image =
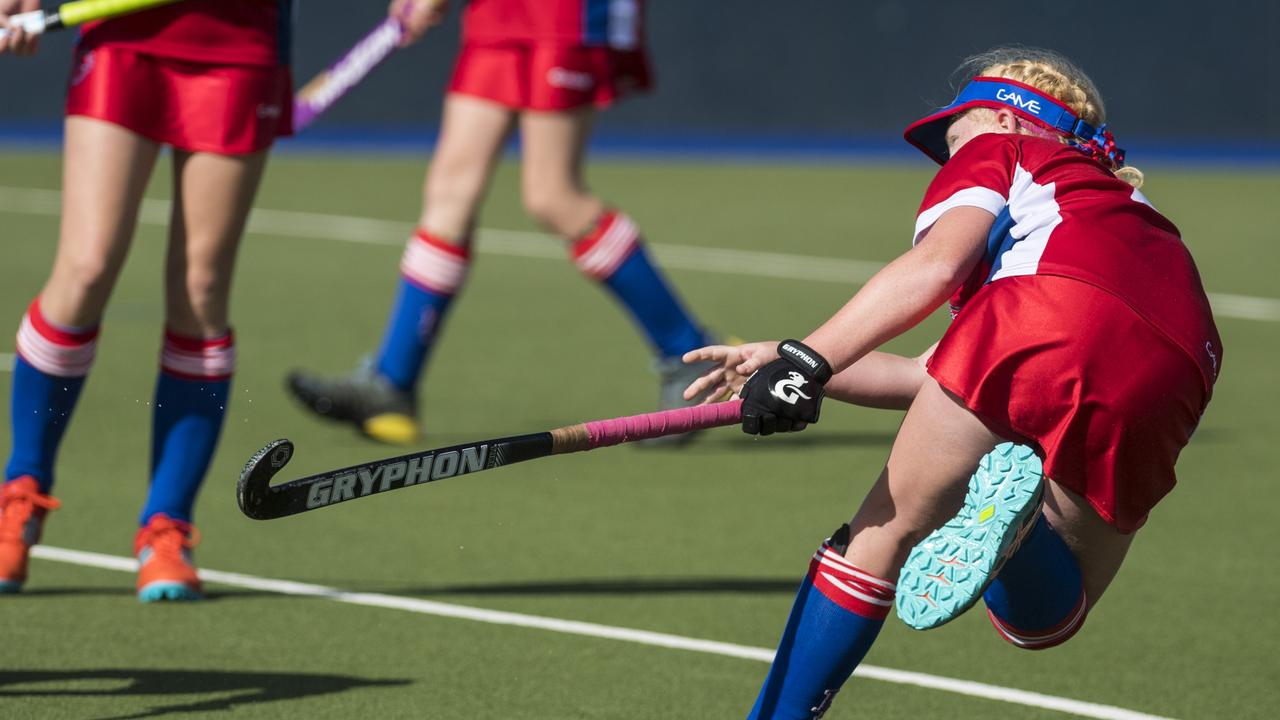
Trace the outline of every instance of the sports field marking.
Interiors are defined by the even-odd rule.
[[[592,623],[478,608],[448,603],[375,593],[349,592],[325,586],[205,569],[199,573],[203,581],[278,594],[320,598],[353,605],[389,609],[497,625],[512,626],[710,654],[769,663],[775,652],[769,649]],[[1061,712],[1102,720],[1169,720],[1171,719],[1116,707],[970,681],[862,664],[855,671],[855,676]],[[32,555],[41,559],[121,572],[137,572],[136,559],[40,545],[32,548]]]
[[[655,243],[648,243],[665,268],[748,276],[853,284],[861,284],[870,279],[884,264],[878,262],[756,251]],[[249,233],[291,238],[322,239],[377,245],[401,246],[414,228],[410,224],[362,217],[275,210],[258,208],[253,211],[248,227]],[[486,254],[565,260],[567,254],[563,241],[538,232],[489,229],[479,229],[477,251]],[[1216,316],[1268,322],[1280,322],[1280,299],[1221,293],[1209,293]],[[58,216],[62,194],[56,191],[0,186],[0,212]],[[148,199],[143,202],[139,220],[142,224],[168,226],[169,201]]]
[[[16,361],[16,355],[12,353],[6,353],[0,352],[0,372],[12,372]]]

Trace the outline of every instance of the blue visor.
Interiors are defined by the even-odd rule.
[[[1097,129],[1082,120],[1060,102],[1023,83],[1003,78],[975,77],[961,91],[952,103],[909,126],[904,133],[905,139],[941,165],[950,157],[946,141],[946,132],[954,116],[974,107],[1009,108],[1021,117],[1048,129],[1084,142],[1095,137]]]

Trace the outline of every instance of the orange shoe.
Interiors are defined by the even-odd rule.
[[[135,538],[134,551],[139,563],[139,573],[137,585],[138,597],[142,603],[169,600],[185,601],[202,599],[202,587],[191,558],[190,549],[198,543],[199,537],[195,528],[189,523],[173,519],[163,513],[152,516],[145,526],[139,530]]]
[[[60,507],[60,502],[51,496],[40,493],[36,480],[30,476],[22,476],[0,486],[0,593],[18,593],[26,579],[30,548],[39,541],[46,512]]]

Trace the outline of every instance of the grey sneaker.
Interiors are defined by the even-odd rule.
[[[719,364],[711,361],[702,362],[689,365],[683,363],[679,357],[658,359],[655,363],[654,368],[659,377],[659,410],[666,410],[692,406],[701,402],[701,397],[687,402],[683,397],[684,390],[695,380]],[[641,445],[651,447],[677,447],[687,444],[695,438],[699,431],[697,431],[639,441]]]
[[[370,362],[364,362],[351,373],[331,378],[297,370],[288,375],[286,385],[291,394],[302,403],[304,407],[319,417],[335,421],[352,423],[366,436],[385,443],[402,445],[414,442],[421,435],[416,416],[416,401],[412,393],[401,390],[377,373]]]

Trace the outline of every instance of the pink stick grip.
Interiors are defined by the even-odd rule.
[[[663,411],[614,419],[593,421],[585,423],[590,439],[589,450],[634,441],[735,424],[740,421],[742,400],[731,401]]]

